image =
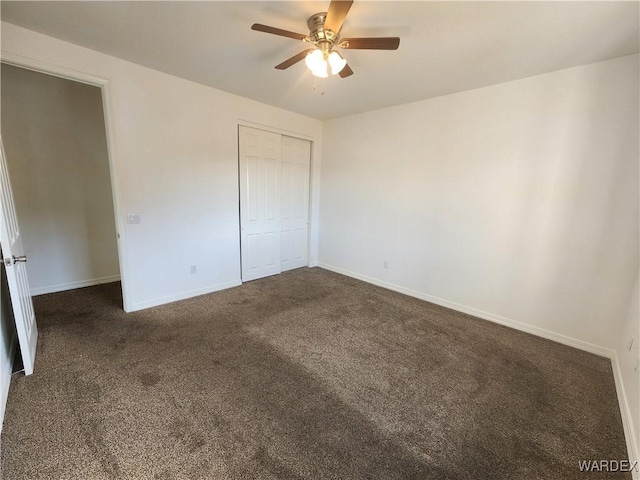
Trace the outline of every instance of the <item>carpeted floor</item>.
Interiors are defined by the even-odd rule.
[[[548,479],[625,478],[608,473],[580,473],[578,460],[626,459],[625,442],[609,360],[316,268],[297,270],[221,292],[131,314],[123,313],[118,283],[35,297],[40,335],[35,375],[13,377],[2,438],[2,480],[25,479],[456,479]]]

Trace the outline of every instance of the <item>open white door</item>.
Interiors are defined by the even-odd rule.
[[[282,135],[282,271],[305,267],[308,263],[308,240],[309,184],[311,149],[311,142],[304,140]]]
[[[240,215],[241,225],[241,241],[242,281],[248,281],[281,273],[281,195],[280,191],[281,171],[281,135],[252,128],[239,126]]]
[[[5,265],[8,285],[23,362],[25,375],[33,374],[36,353],[37,335],[38,335],[33,305],[28,284],[24,253],[15,208],[2,139],[0,137],[0,170],[1,206],[0,245],[2,249],[3,261]]]

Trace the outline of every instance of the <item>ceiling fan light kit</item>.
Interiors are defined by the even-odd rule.
[[[335,75],[342,71],[346,65],[346,61],[338,52],[333,51],[328,54],[322,50],[316,49],[306,55],[305,60],[306,65],[314,76],[322,78],[327,78],[330,74]]]
[[[275,69],[284,70],[304,59],[307,67],[315,77],[323,78],[338,74],[342,79],[354,74],[343,56],[333,48],[355,49],[397,50],[400,41],[399,37],[351,38],[340,40],[341,27],[354,0],[332,0],[327,12],[316,13],[307,20],[309,35],[304,35],[260,24],[255,24],[250,27],[254,30],[304,41],[312,44],[314,48],[307,49],[276,66]]]

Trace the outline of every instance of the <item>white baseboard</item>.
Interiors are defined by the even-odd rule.
[[[640,461],[640,451],[634,428],[631,420],[632,418],[631,407],[628,402],[619,361],[616,354],[612,360],[612,367],[619,405],[622,419],[626,442],[629,459],[631,462]],[[640,480],[640,472],[636,469],[632,471],[634,480]]]
[[[631,409],[626,396],[616,351],[531,325],[496,315],[420,292],[383,281],[320,262],[319,267],[394,291],[401,293],[468,314],[550,340],[573,347],[611,359],[614,378],[616,389],[623,425],[629,458],[631,462],[638,461],[640,452],[631,420]],[[633,471],[633,480],[640,480],[640,472]]]
[[[73,282],[58,284],[35,288],[31,288],[31,295],[34,296],[63,291],[80,288],[102,284],[120,281],[120,275],[116,275],[112,276],[102,277],[97,278]]]
[[[17,340],[15,331],[10,342],[5,372],[0,372],[0,434],[2,431],[3,423],[8,397],[11,377],[13,368],[12,361],[15,355]]]
[[[192,290],[162,297],[142,302],[134,302],[133,307],[129,312],[131,312],[162,305],[177,301],[199,296],[234,287],[240,286],[242,283],[240,279],[223,283],[199,289]]]
[[[320,262],[319,267],[341,274],[394,291],[401,293],[464,313],[487,320],[547,339],[609,358],[614,358],[615,354],[614,350],[600,346],[521,322],[487,312],[471,307],[433,296],[401,286],[383,281]]]

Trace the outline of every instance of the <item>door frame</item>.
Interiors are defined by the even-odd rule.
[[[116,159],[116,152],[112,119],[111,85],[109,79],[95,76],[75,70],[6,52],[2,52],[0,63],[9,65],[98,87],[101,91],[107,148],[116,231],[116,236],[124,311],[129,312],[134,310],[131,299],[133,298],[129,289],[129,280],[128,261],[125,247],[126,243],[125,238],[124,212],[120,198],[119,177],[117,167],[119,163]]]
[[[319,189],[319,184],[317,187],[313,184],[318,180],[314,173],[316,145],[316,138],[302,133],[279,128],[254,122],[238,119],[236,130],[236,159],[238,163],[238,242],[240,253],[239,259],[240,279],[242,271],[241,221],[240,214],[240,203],[241,199],[240,184],[241,179],[239,170],[240,154],[239,148],[240,136],[240,127],[247,127],[296,138],[310,142],[309,196],[308,211],[309,227],[307,233],[307,267],[313,267],[317,266],[317,259],[312,261],[312,252],[313,234],[317,236],[317,222],[320,220],[313,215],[314,207],[317,202],[314,201],[314,197]]]

